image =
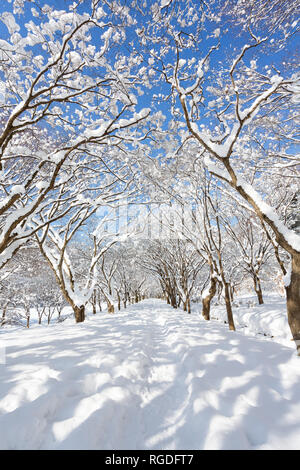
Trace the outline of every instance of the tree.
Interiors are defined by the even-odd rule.
[[[261,272],[264,266],[272,255],[272,245],[259,223],[253,215],[249,214],[241,210],[237,214],[237,219],[236,223],[231,223],[227,220],[225,223],[225,228],[229,235],[232,239],[236,248],[240,254],[243,270],[252,278],[254,289],[257,295],[259,305],[263,304],[263,296],[261,284]]]
[[[68,250],[76,234],[97,210],[97,206],[93,205],[79,204],[69,218],[65,220],[61,228],[55,228],[51,224],[47,224],[44,229],[35,234],[37,243],[43,256],[47,261],[54,275],[60,289],[64,297],[74,311],[75,319],[77,323],[85,321],[85,307],[93,294],[95,288],[97,277],[97,265],[104,257],[105,252],[118,241],[118,236],[113,237],[104,230],[106,219],[102,218],[92,234],[92,248],[86,260],[85,275],[77,275],[74,263],[69,254]]]

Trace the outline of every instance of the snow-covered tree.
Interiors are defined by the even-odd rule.
[[[267,175],[280,172],[282,177],[293,179],[294,188],[298,186],[297,171],[298,159],[295,155],[294,144],[298,142],[295,123],[297,116],[295,112],[299,94],[299,77],[295,72],[293,57],[288,62],[282,58],[287,49],[292,56],[293,38],[297,30],[297,0],[286,2],[251,1],[217,2],[202,2],[190,1],[155,2],[152,8],[152,21],[138,32],[142,44],[148,45],[148,61],[150,65],[152,81],[164,80],[169,89],[160,95],[160,101],[169,99],[174,118],[185,121],[187,131],[182,143],[193,139],[198,146],[198,156],[203,160],[208,171],[226,186],[231,187],[269,228],[278,244],[291,256],[290,276],[286,281],[288,319],[293,338],[300,354],[300,238],[284,221],[272,200],[273,188],[266,183]],[[260,185],[262,172],[265,180],[264,188]]]
[[[133,23],[128,10],[123,10],[118,16],[106,5],[100,6],[97,1],[85,4],[84,9],[72,2],[65,2],[66,10],[56,10],[53,6],[45,4],[40,8],[33,7],[30,1],[14,5],[19,15],[13,15],[12,6],[7,2],[7,10],[1,14],[2,27],[7,29],[0,42],[0,80],[3,85],[1,94],[0,167],[1,172],[0,189],[0,266],[5,264],[18,249],[38,228],[30,225],[38,210],[48,210],[49,198],[52,202],[58,198],[64,203],[68,200],[69,194],[65,187],[67,181],[72,185],[74,176],[83,176],[87,168],[98,165],[102,155],[95,156],[95,148],[102,148],[106,145],[122,147],[123,141],[130,142],[131,151],[148,130],[146,122],[150,109],[137,108],[136,92],[139,82],[135,73],[138,63],[135,53],[120,54],[120,46],[126,39],[126,28]],[[47,219],[40,222],[40,228],[49,223]],[[144,126],[143,131],[138,127],[142,121]]]
[[[263,304],[263,295],[261,283],[261,273],[264,266],[273,253],[271,242],[268,239],[264,231],[255,217],[250,215],[244,211],[239,211],[237,214],[237,218],[236,223],[228,223],[228,219],[225,223],[225,228],[234,243],[235,248],[240,255],[240,260],[243,270],[252,278],[255,292],[256,292],[259,304]]]

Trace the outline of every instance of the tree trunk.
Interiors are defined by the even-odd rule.
[[[263,297],[260,280],[258,276],[255,275],[254,280],[254,287],[258,300],[259,305],[260,305],[264,304]]]
[[[111,303],[108,307],[108,312],[110,313],[114,313],[114,305],[112,304]]]
[[[288,322],[290,327],[293,338],[295,342],[298,354],[300,357],[300,254],[294,254],[291,261],[292,265],[290,281],[289,285],[286,287],[287,303]]]
[[[210,309],[211,301],[215,295],[216,291],[217,281],[215,277],[210,278],[210,287],[208,293],[208,295],[203,298],[202,299],[202,314],[205,320],[210,320]]]
[[[258,289],[260,290],[256,291],[256,292],[258,299],[259,306],[260,305],[264,304],[264,302],[261,288]]]
[[[235,327],[234,323],[232,310],[230,298],[229,284],[227,283],[225,283],[224,288],[225,298],[225,302],[226,306],[227,316],[229,327],[230,330],[235,331]]]
[[[108,313],[114,313],[115,309],[114,310],[114,305],[108,301],[107,302],[107,309]]]
[[[177,307],[176,295],[172,295],[171,299],[171,303],[172,307],[176,309]]]
[[[83,305],[81,306],[74,306],[73,308],[75,316],[75,319],[76,323],[84,322],[85,318],[85,306]]]
[[[99,311],[102,312],[102,308],[101,301],[100,293],[98,293],[98,303]]]
[[[223,283],[219,282],[218,287],[218,302],[220,303],[223,290]]]
[[[92,300],[91,298],[92,306],[92,310],[93,314],[96,314],[97,310],[96,309],[96,291],[94,291],[92,295]]]
[[[29,328],[30,326],[30,307],[25,307],[26,324],[26,327]]]
[[[233,287],[230,283],[230,298],[232,303],[234,299],[234,297],[235,290],[234,285]]]
[[[8,303],[6,303],[3,308],[2,317],[1,324],[4,324],[6,319],[6,313],[8,305]]]

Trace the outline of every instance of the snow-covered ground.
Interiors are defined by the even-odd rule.
[[[180,310],[174,310],[160,300],[147,300],[113,315],[99,313],[95,316],[90,315],[84,323],[76,325],[71,318],[62,323],[23,329],[1,329],[2,361],[0,368],[0,449],[239,449],[300,449],[300,358],[296,356],[293,343],[288,339],[284,345],[262,334],[255,337],[253,328],[247,336],[245,326],[241,331],[230,332],[222,321],[205,322],[196,311],[189,315]],[[219,314],[221,307],[217,307],[212,314]],[[264,313],[270,307],[263,306]]]
[[[233,312],[235,325],[238,331],[242,331],[246,334],[251,336],[264,335],[274,339],[274,341],[279,342],[287,346],[291,346],[291,332],[288,324],[286,310],[286,299],[284,295],[282,296],[275,292],[270,292],[264,295],[264,304],[258,305],[257,297],[249,294],[240,295],[233,301]],[[227,321],[227,316],[226,309],[223,304],[217,306],[213,306],[211,316],[212,320]],[[194,307],[197,312],[201,313],[201,305],[199,304]]]

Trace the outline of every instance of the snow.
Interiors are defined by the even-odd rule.
[[[163,7],[169,6],[170,2],[171,4],[170,0],[161,0],[160,8],[165,8]]]
[[[298,449],[300,438],[300,374],[299,361],[291,341],[289,347],[263,336],[251,337],[240,332],[229,332],[225,324],[215,321],[205,322],[197,312],[186,314],[180,309],[176,310],[159,300],[153,299],[144,301],[114,315],[103,313],[88,316],[84,323],[75,324],[73,318],[47,327],[37,325],[30,329],[1,329],[0,336],[6,352],[4,364],[0,365],[1,376],[0,395],[0,446],[4,449],[247,449]]]
[[[10,192],[10,196],[16,195],[20,195],[25,193],[25,187],[22,185],[15,185],[11,188]]]
[[[53,163],[58,164],[62,161],[65,157],[66,152],[62,150],[54,152],[49,156],[49,161],[50,159]]]
[[[294,251],[300,251],[300,236],[293,230],[288,228],[279,217],[271,206],[264,201],[260,195],[251,184],[247,183],[241,175],[237,176],[236,187],[241,187],[244,191],[253,201],[259,209],[274,225],[278,231]],[[204,162],[208,170],[209,171],[224,180],[230,183],[231,179],[229,174],[226,169],[220,169],[209,157],[205,157]],[[224,145],[226,148],[226,141]]]
[[[6,11],[4,12],[3,12],[1,16],[1,20],[6,26],[10,34],[12,34],[20,30],[20,26],[16,23],[14,15],[11,13]]]
[[[201,297],[203,298],[201,299],[204,299],[209,295],[210,287],[209,285],[202,293]]]
[[[283,278],[283,282],[285,287],[288,287],[290,284],[291,280],[292,268],[291,263],[290,265],[285,276]]]
[[[215,163],[209,156],[205,156],[204,159],[204,163],[207,169],[207,170],[225,180],[229,182],[231,179],[230,175],[225,167],[223,168],[219,168]]]
[[[119,119],[114,127],[112,127],[112,130],[118,130],[122,128],[129,127],[133,125],[139,121],[144,119],[149,116],[150,112],[151,112],[150,108],[144,108],[137,113],[134,113],[132,118],[128,119]],[[86,129],[84,136],[88,139],[92,138],[101,137],[105,135],[106,131],[111,127],[112,121],[102,122],[102,120],[98,121],[102,123],[97,128],[93,129]],[[129,95],[132,102],[136,101],[134,95]],[[78,139],[79,143],[82,138],[79,137]]]
[[[281,77],[278,75],[273,75],[270,80],[272,84],[272,86],[267,90],[257,97],[254,101],[251,106],[244,110],[239,112],[240,119],[243,120],[253,117],[253,113],[258,109],[259,109],[260,104],[264,102],[266,99],[272,95],[283,81],[283,77]]]
[[[294,346],[290,329],[288,323],[286,311],[286,298],[276,293],[269,293],[264,296],[264,304],[258,305],[257,296],[243,295],[239,296],[233,304],[233,312],[235,324],[238,329],[251,336],[262,335],[271,338],[275,341],[289,347]],[[219,305],[212,308],[212,318],[221,321],[227,321],[227,316],[226,311],[223,305]],[[197,310],[201,310],[200,304]]]
[[[234,124],[231,131],[225,140],[223,144],[216,143],[212,141],[208,135],[204,132],[200,132],[198,127],[196,123],[191,123],[191,128],[194,133],[198,135],[206,147],[216,154],[220,158],[225,159],[228,155],[229,151],[233,144],[239,131],[239,124],[237,123]]]
[[[294,251],[300,251],[300,236],[292,230],[287,227],[280,219],[272,207],[268,205],[249,183],[248,183],[240,176],[238,176],[236,185],[242,187],[244,191],[248,194],[258,207],[262,213],[266,216],[273,222],[277,229],[287,242],[291,246]]]

